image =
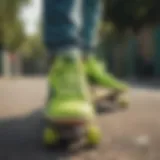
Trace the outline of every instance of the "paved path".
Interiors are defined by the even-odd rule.
[[[130,91],[131,103],[130,110],[108,114],[99,115],[97,121],[102,130],[103,138],[102,142],[97,149],[85,150],[83,149],[78,152],[70,153],[61,149],[46,150],[41,143],[41,134],[43,126],[43,121],[41,111],[42,107],[43,109],[46,93],[46,81],[42,78],[22,78],[18,79],[8,80],[1,79],[0,82],[0,150],[0,159],[5,160],[56,160],[70,159],[75,160],[160,160],[160,109],[160,94],[159,90],[143,88],[135,88]]]

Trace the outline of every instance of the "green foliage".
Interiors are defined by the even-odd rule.
[[[38,32],[37,34],[30,36],[28,36],[22,45],[20,49],[20,52],[24,55],[22,56],[29,57],[37,57],[43,55],[44,55],[45,51],[45,48],[42,41],[41,36]]]
[[[123,30],[124,30],[129,27],[133,28],[135,31],[142,27],[143,25],[148,24],[154,24],[160,21],[160,1],[158,0],[105,0],[104,3],[104,21],[109,21],[113,22],[118,29]]]
[[[0,10],[1,20],[3,20],[3,23],[11,23],[17,19],[17,14],[19,11],[20,7],[21,7],[25,4],[29,2],[29,0],[0,0]]]
[[[14,52],[14,51],[18,50],[18,49],[25,39],[25,35],[26,36],[24,32],[23,23],[18,19],[16,20],[12,23],[12,25],[7,26],[5,30],[4,43],[5,48],[7,48],[9,50]]]
[[[24,38],[23,25],[21,21],[19,19],[18,14],[20,10],[21,7],[25,4],[29,2],[29,0],[0,0],[0,44],[4,44],[2,45],[12,50],[14,50],[19,46],[21,42]]]

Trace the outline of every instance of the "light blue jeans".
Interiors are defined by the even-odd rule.
[[[43,0],[44,5],[43,3],[44,8],[43,12],[44,24],[44,40],[46,47],[50,50],[57,50],[69,47],[79,47],[84,50],[89,50],[93,49],[95,44],[96,44],[95,39],[96,41],[97,27],[98,23],[100,20],[101,11],[101,7],[100,0]]]

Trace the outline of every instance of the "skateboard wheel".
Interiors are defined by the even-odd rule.
[[[56,143],[57,143],[58,139],[58,135],[56,131],[50,128],[46,128],[44,131],[43,140],[44,140],[44,144],[48,146],[53,145]]]
[[[129,104],[129,103],[128,99],[124,98],[120,98],[118,101],[119,104],[121,108],[127,108]]]
[[[94,126],[91,126],[87,128],[87,138],[86,136],[87,140],[87,144],[91,145],[92,146],[97,145],[100,141],[101,136],[99,128]]]

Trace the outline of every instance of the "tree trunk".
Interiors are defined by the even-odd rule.
[[[1,46],[3,46],[1,42],[0,44],[0,76],[2,76],[2,59],[3,47]]]
[[[0,76],[1,76],[3,71],[2,70],[2,66],[3,62],[2,61],[3,57],[3,53],[4,45],[3,46],[4,42],[3,44],[4,37],[3,28],[2,30],[2,26],[0,23]]]

